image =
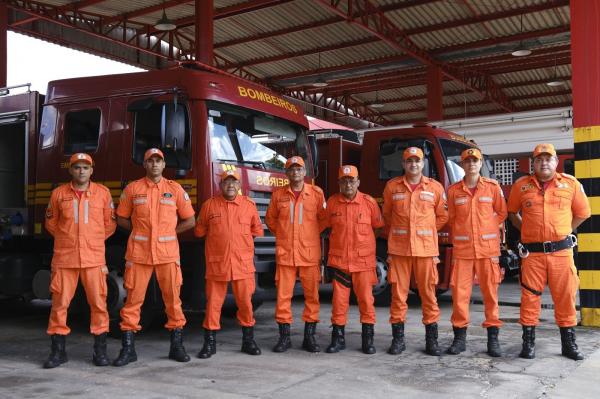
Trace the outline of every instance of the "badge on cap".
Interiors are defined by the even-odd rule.
[[[152,148],[150,152],[153,154],[157,154],[158,153],[158,149],[154,148]]]
[[[234,171],[232,170],[227,170],[226,173],[228,176],[232,176],[234,175]]]
[[[349,167],[344,167],[343,169],[343,173],[346,174],[350,174],[351,170],[351,168]]]
[[[299,163],[299,161],[297,157],[292,157],[291,163]]]
[[[78,154],[77,159],[81,159],[79,160],[85,159],[85,155],[83,154]]]
[[[469,155],[474,155],[474,151],[471,149],[469,149],[468,152]]]
[[[409,153],[414,154],[418,153],[417,152],[416,148],[410,148]]]

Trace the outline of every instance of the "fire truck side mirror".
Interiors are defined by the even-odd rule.
[[[309,134],[307,137],[308,142],[311,152],[312,160],[312,164],[315,178],[318,177],[319,173],[318,166],[318,158],[319,160],[318,151],[318,147],[316,137],[314,134]]]
[[[169,148],[176,152],[177,150],[182,148],[185,142],[186,122],[185,118],[186,116],[184,107],[178,107],[174,104],[164,104],[162,109],[161,122],[161,136],[162,146],[165,148]]]

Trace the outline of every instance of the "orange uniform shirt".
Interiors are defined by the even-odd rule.
[[[572,176],[562,173],[556,173],[545,191],[534,175],[524,176],[517,180],[512,187],[508,202],[508,212],[514,213],[521,212],[522,219],[521,238],[522,243],[535,243],[549,241],[558,241],[563,239],[572,232],[571,223],[574,216],[580,218],[587,218],[591,216],[590,205],[581,184]],[[557,252],[553,255],[567,256],[572,253],[572,249]],[[529,255],[543,255],[543,253],[533,253]]]
[[[124,218],[131,218],[132,228],[127,247],[126,260],[133,262],[151,265],[178,262],[180,258],[176,229],[178,218],[187,219],[194,216],[194,211],[189,197],[182,187],[177,182],[162,178],[158,184],[145,177],[129,184],[123,192],[117,211],[117,215]]]
[[[328,264],[333,267],[351,272],[374,270],[376,265],[376,239],[373,229],[383,227],[384,223],[379,207],[374,199],[370,196],[358,191],[354,199],[348,200],[339,192],[328,199],[326,208],[327,214],[327,226],[331,228],[331,232],[329,240],[329,249]]]
[[[476,259],[496,257],[500,255],[500,230],[499,225],[506,219],[507,210],[502,189],[496,180],[480,177],[474,195],[462,180],[448,188],[448,197],[449,225],[452,230],[453,256],[460,259]]]
[[[253,278],[255,270],[254,261],[254,236],[264,236],[263,229],[255,203],[249,197],[238,195],[233,201],[229,201],[220,195],[207,200],[202,206],[195,228],[195,235],[199,237],[207,236],[205,245],[206,267],[206,280],[227,281]]]
[[[319,264],[321,257],[320,232],[324,230],[326,225],[325,202],[323,191],[319,187],[305,183],[302,191],[297,200],[289,185],[284,186],[273,193],[265,218],[265,222],[276,238],[276,260],[277,264],[289,266],[313,266]]]
[[[116,226],[113,201],[109,189],[100,184],[90,182],[88,189],[78,198],[71,183],[61,185],[53,191],[46,212],[45,228],[54,238],[54,251],[52,261],[52,267],[65,268],[80,268],[102,266],[106,265],[105,254],[105,240],[114,233]]]
[[[388,253],[392,255],[426,257],[439,255],[437,232],[446,224],[448,217],[446,198],[443,186],[439,182],[423,176],[418,187],[413,191],[403,175],[392,179],[386,184],[383,195],[383,215],[388,233]]]

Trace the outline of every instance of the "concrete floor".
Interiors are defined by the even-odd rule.
[[[543,309],[541,326],[537,329],[537,359],[525,360],[517,357],[521,344],[521,327],[517,324],[519,307],[511,306],[512,298],[518,298],[518,283],[508,282],[501,285],[505,305],[501,306],[501,317],[505,323],[500,336],[505,357],[493,359],[486,355],[486,334],[481,327],[483,308],[478,302],[477,288],[471,310],[472,326],[468,333],[468,351],[458,356],[430,357],[423,353],[424,335],[418,300],[411,297],[406,331],[407,350],[397,357],[385,353],[391,339],[387,308],[377,308],[376,342],[377,354],[368,356],[360,352],[360,327],[356,305],[351,307],[346,331],[347,349],[339,354],[309,354],[299,349],[302,339],[301,300],[294,301],[293,349],[281,355],[269,351],[277,338],[277,329],[273,320],[274,302],[267,302],[256,311],[256,337],[264,355],[255,357],[240,353],[241,332],[233,319],[224,318],[223,329],[217,336],[217,355],[207,360],[196,359],[195,355],[202,346],[201,314],[189,314],[184,345],[192,357],[191,362],[182,364],[168,360],[168,333],[157,325],[138,335],[136,344],[139,361],[123,368],[95,367],[91,364],[92,339],[84,322],[72,319],[73,331],[67,340],[69,362],[56,369],[46,370],[40,368],[48,353],[49,340],[45,333],[48,309],[26,308],[5,304],[0,307],[0,398],[92,397],[97,398],[249,398],[389,398],[401,395],[405,398],[535,398],[600,397],[600,330],[578,327],[577,332],[578,343],[587,360],[575,362],[560,356],[560,339],[551,309]],[[449,321],[451,310],[450,295],[441,298],[440,344],[445,348],[451,343],[452,331]],[[317,338],[324,349],[329,341],[330,294],[324,293]],[[112,358],[119,352],[120,340],[110,338],[109,352]]]

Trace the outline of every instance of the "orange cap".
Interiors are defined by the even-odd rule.
[[[144,155],[144,161],[148,160],[151,157],[155,155],[156,155],[163,159],[164,161],[164,155],[162,151],[160,149],[156,148],[151,148],[147,150]]]
[[[350,177],[354,178],[358,177],[358,171],[356,167],[352,165],[344,165],[339,168],[338,176],[338,180],[339,179],[346,177]]]
[[[416,157],[420,159],[420,160],[423,159],[423,152],[420,148],[416,147],[409,147],[404,150],[403,155],[403,160],[406,160],[411,157]]]
[[[236,170],[226,170],[221,173],[221,181],[223,181],[230,177],[232,177],[237,180],[240,181],[240,175],[238,171]]]
[[[292,166],[295,165],[299,165],[303,167],[305,166],[305,164],[303,158],[299,156],[294,156],[286,160],[285,167],[285,169],[287,169]]]
[[[476,148],[469,148],[461,152],[461,161],[463,161],[468,158],[471,157],[480,160],[483,158],[480,150]]]
[[[555,147],[551,144],[547,143],[542,143],[544,144],[538,144],[534,149],[533,154],[533,158],[534,158],[542,154],[548,154],[553,156],[557,156],[556,155]]]
[[[69,166],[71,166],[74,164],[78,162],[84,162],[90,164],[88,165],[93,165],[93,161],[91,156],[85,153],[74,153],[70,158],[69,162]]]

